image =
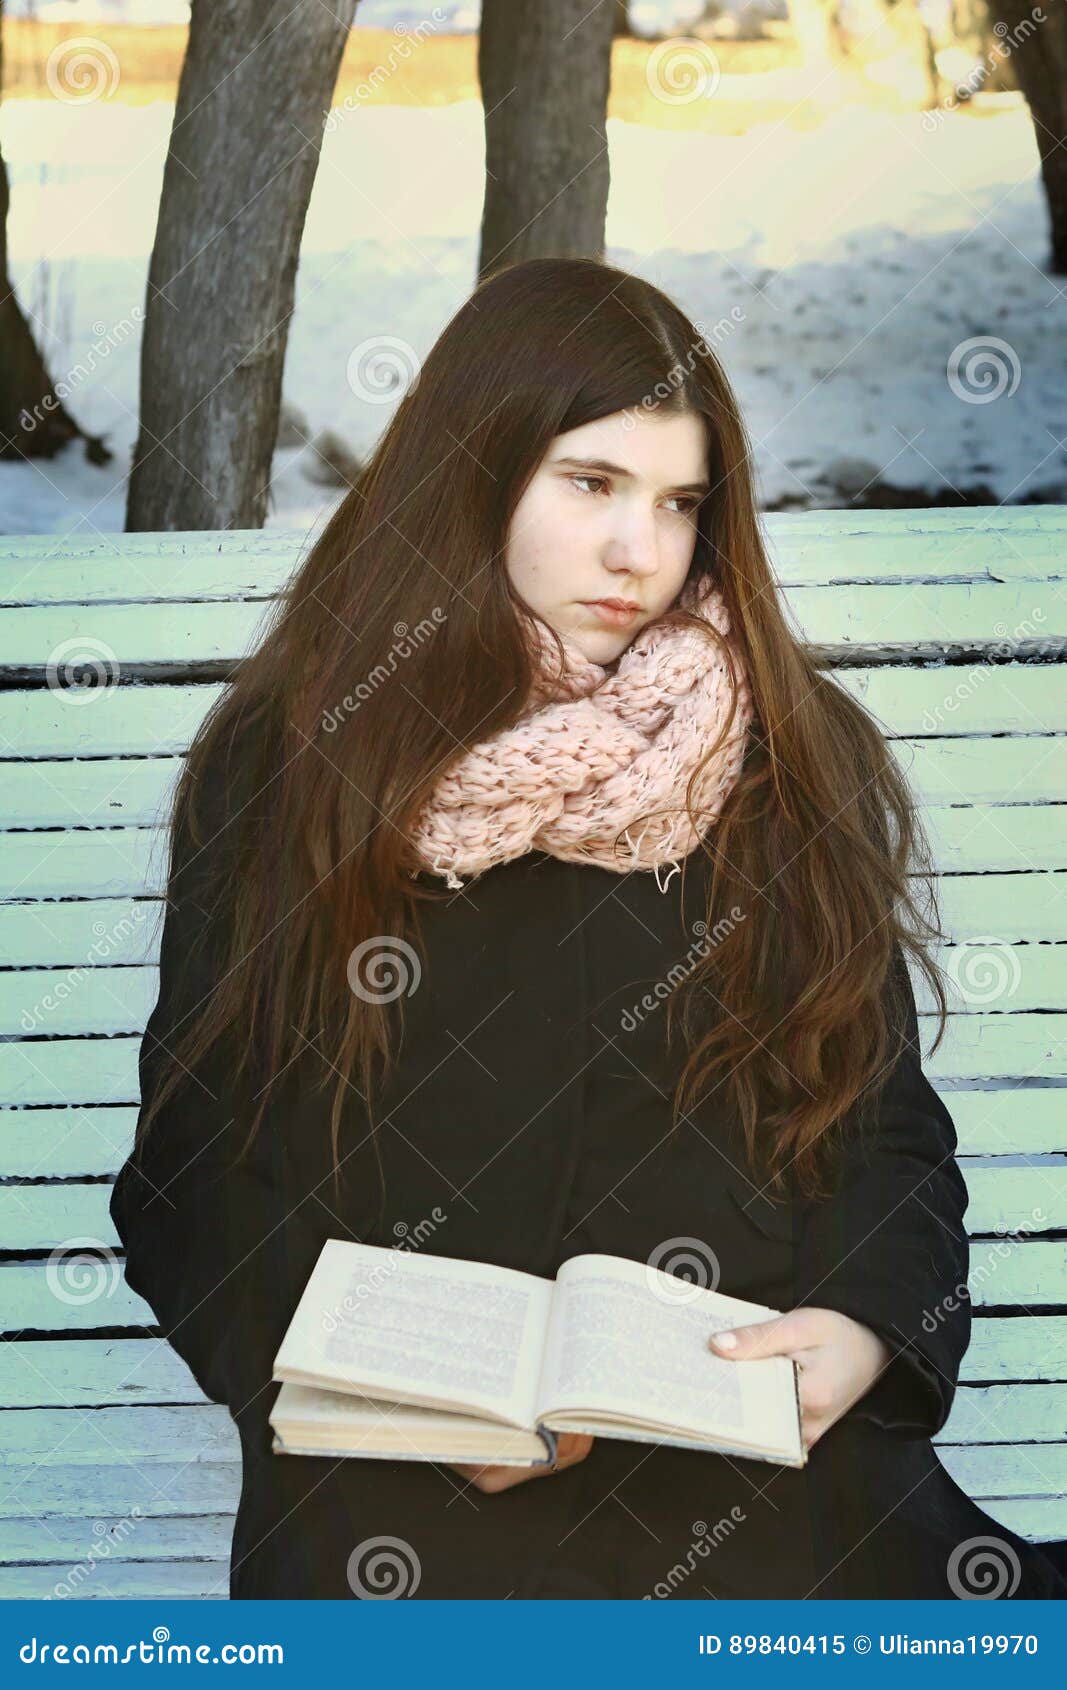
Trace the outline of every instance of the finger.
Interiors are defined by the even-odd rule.
[[[540,1465],[527,1468],[516,1468],[498,1465],[448,1464],[451,1469],[467,1479],[484,1494],[493,1494],[534,1478],[546,1477],[574,1465],[588,1455],[594,1441],[592,1436],[584,1434],[560,1434],[557,1446],[557,1461],[551,1466]]]
[[[592,1435],[573,1433],[562,1433],[558,1436],[556,1467],[572,1464],[588,1455],[594,1441]]]
[[[708,1343],[717,1354],[730,1359],[758,1359],[773,1355],[788,1354],[826,1342],[827,1331],[818,1311],[799,1308],[767,1320],[714,1333]]]
[[[492,1494],[523,1482],[537,1475],[537,1470],[528,1468],[515,1468],[507,1466],[479,1466],[467,1464],[449,1464],[455,1472],[465,1479],[483,1494]]]

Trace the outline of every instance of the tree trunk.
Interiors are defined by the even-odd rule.
[[[826,71],[834,65],[839,55],[835,29],[836,0],[788,0],[789,17],[805,68],[815,71]]]
[[[99,437],[86,435],[62,403],[15,295],[8,273],[6,227],[9,205],[9,184],[5,160],[0,152],[0,459],[52,457],[73,438],[86,439],[86,455],[95,463],[105,463],[113,456]],[[0,84],[2,80],[2,42],[3,6],[0,0]]]
[[[483,0],[477,60],[485,115],[486,179],[478,279],[505,265],[536,256],[603,256],[609,169],[606,123],[615,9],[612,4],[589,5],[589,0],[541,0],[535,5],[516,7],[511,0]]]
[[[615,10],[615,21],[613,31],[614,36],[629,36],[633,33],[629,13],[630,0],[614,0]]]
[[[319,158],[322,133],[357,0],[214,0],[194,0],[165,171],[149,276],[141,368],[140,432],[129,483],[127,526],[129,531],[260,527],[266,514],[271,462],[277,434],[282,376],[302,230]]]
[[[1051,244],[1049,267],[1054,274],[1067,274],[1067,5],[1064,0],[1044,0],[1044,21],[1035,21],[1029,0],[989,0],[993,20],[1004,25],[1007,32],[998,40],[1002,50],[1010,55],[1010,63],[1031,110],[1050,218]]]

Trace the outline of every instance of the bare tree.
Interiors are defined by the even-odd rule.
[[[52,457],[74,437],[86,440],[86,454],[94,463],[107,463],[112,455],[99,437],[87,435],[67,410],[58,394],[25,316],[20,307],[9,276],[6,233],[9,204],[9,185],[6,163],[0,153],[0,459]],[[0,85],[3,77],[2,33],[4,0],[0,0]]]
[[[611,48],[617,13],[614,0],[538,0],[537,4],[516,7],[512,0],[483,0],[477,64],[485,113],[486,177],[478,279],[503,265],[534,256],[602,256],[609,181],[609,159],[605,125],[611,70]]]
[[[1034,127],[1050,219],[1051,242],[1049,268],[1055,274],[1067,274],[1067,3],[1063,0],[1044,0],[1043,7],[1032,7],[1028,0],[988,0],[994,21],[1004,26],[999,50],[1010,55],[1009,61],[1029,105]]]
[[[282,376],[302,230],[320,154],[321,137],[357,0],[194,0],[165,171],[149,277],[141,367],[140,429],[128,490],[127,529],[131,531],[261,527],[266,513],[271,460],[277,433]]]
[[[789,19],[806,69],[826,75],[840,59],[840,44],[836,26],[837,0],[788,0]]]

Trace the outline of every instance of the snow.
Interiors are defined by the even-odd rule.
[[[14,17],[33,16],[44,22],[76,22],[87,26],[99,23],[153,25],[189,23],[189,0],[7,0],[6,12]],[[640,33],[684,27],[703,13],[703,0],[631,0],[631,24]],[[356,13],[356,27],[390,28],[398,24],[414,27],[435,9],[411,0],[359,0]],[[450,33],[473,33],[479,26],[481,7],[477,0],[438,0],[437,10],[444,15]]]
[[[734,384],[752,435],[763,504],[841,504],[824,472],[843,457],[855,491],[871,476],[932,493],[984,483],[1000,501],[1067,484],[1067,345],[1063,281],[1044,272],[1048,227],[1031,124],[1020,103],[981,118],[950,112],[939,121],[851,106],[810,131],[769,123],[736,138],[608,123],[612,177],[606,260],[646,276],[677,299],[712,342]],[[117,457],[105,468],[88,465],[78,444],[48,462],[0,464],[0,530],[10,532],[120,531],[124,521],[124,477],[136,435],[139,325],[172,109],[168,104],[63,106],[43,101],[8,101],[2,112],[4,147],[13,181],[9,230],[13,276],[24,308],[33,309],[57,381],[88,360],[96,367],[71,379],[70,407],[86,429],[105,433]],[[401,342],[401,359],[420,358],[473,287],[483,186],[482,108],[472,102],[431,110],[376,105],[337,114],[327,135],[305,231],[286,366],[285,396],[306,414],[310,435],[333,428],[361,455],[371,449],[398,398],[355,392],[346,375],[355,348],[373,336]],[[305,528],[322,520],[341,495],[307,479],[308,447],[278,451],[268,527]],[[999,396],[949,380],[948,363],[961,342],[991,337],[1007,383]]]

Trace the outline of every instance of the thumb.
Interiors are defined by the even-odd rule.
[[[752,1359],[788,1353],[802,1345],[803,1335],[798,1331],[796,1321],[788,1314],[776,1318],[714,1333],[708,1344],[718,1353],[731,1359]]]

